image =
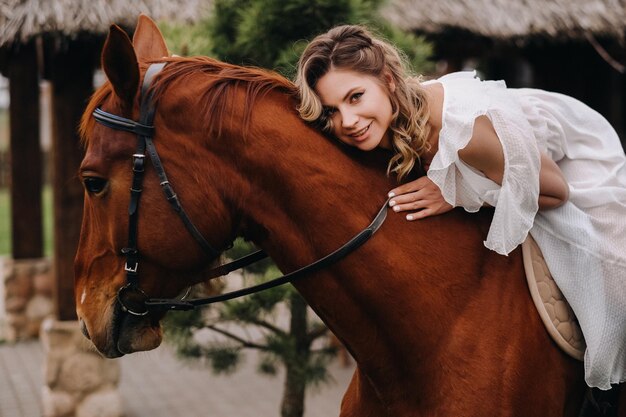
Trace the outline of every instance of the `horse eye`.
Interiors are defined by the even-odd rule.
[[[95,177],[86,177],[82,180],[86,189],[89,193],[97,194],[103,191],[107,184],[107,180],[103,178]]]

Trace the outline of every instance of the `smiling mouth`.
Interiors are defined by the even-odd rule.
[[[348,135],[353,138],[357,138],[357,139],[362,136],[368,131],[371,126],[371,122],[370,124],[358,131]]]

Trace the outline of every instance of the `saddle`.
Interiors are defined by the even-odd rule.
[[[549,334],[559,347],[570,356],[578,360],[583,361],[586,345],[579,324],[569,304],[553,279],[539,247],[529,234],[527,238],[522,244],[523,260],[529,289],[538,312]]]

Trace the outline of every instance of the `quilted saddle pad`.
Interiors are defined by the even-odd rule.
[[[552,277],[541,252],[538,246],[529,234],[527,239],[522,245],[523,258],[525,271],[530,292],[538,312],[548,332],[559,347],[572,357],[582,361],[586,346],[580,327],[573,311]]]

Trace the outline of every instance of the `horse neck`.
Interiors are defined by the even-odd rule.
[[[386,194],[393,184],[385,174],[386,160],[378,153],[378,161],[368,155],[360,155],[333,142],[302,122],[290,105],[283,100],[262,100],[263,105],[256,106],[248,137],[242,140],[242,133],[238,131],[229,133],[228,145],[233,164],[238,166],[243,183],[236,192],[243,221],[240,229],[244,235],[270,251],[278,264],[285,269],[294,269],[321,257],[344,243],[370,223],[386,199]],[[248,190],[243,196],[240,190]]]
[[[485,261],[480,216],[471,222],[460,212],[420,222],[407,223],[403,216],[391,212],[382,228],[371,240],[336,264],[297,281],[295,285],[309,304],[349,349],[359,364],[359,368],[383,391],[386,381],[406,380],[412,387],[434,378],[432,364],[422,359],[433,349],[433,341],[444,339],[444,327],[437,324],[455,320],[480,283],[480,271]],[[269,97],[256,104],[247,139],[242,138],[241,126],[227,126],[219,146],[219,156],[238,179],[220,191],[230,202],[230,207],[240,219],[239,229],[243,235],[265,249],[280,268],[286,272],[306,265],[336,249],[369,224],[386,198],[386,193],[395,184],[385,176],[386,155],[346,151],[302,122],[285,100]],[[459,256],[459,248],[463,248],[463,256]]]
[[[231,164],[238,165],[242,183],[231,191],[231,199],[241,201],[235,209],[241,213],[243,234],[266,250],[282,271],[294,270],[318,259],[336,249],[368,225],[386,199],[386,194],[395,184],[385,174],[388,155],[345,151],[342,147],[305,125],[282,100],[264,100],[255,109],[248,139],[242,140],[240,132],[234,129],[228,132],[228,152]],[[406,248],[399,248],[394,239],[407,224],[402,217],[389,212],[389,218],[383,228],[372,240],[337,264],[298,281],[295,285],[311,306],[344,342],[360,362],[372,356],[373,340],[380,341],[378,349],[385,350],[388,346],[402,344],[392,338],[402,338],[402,332],[382,336],[379,332],[385,325],[372,319],[371,311],[380,309],[383,320],[400,320],[405,311],[387,309],[390,302],[402,304],[402,282],[388,282],[390,260],[402,257],[395,271],[416,267],[420,262],[414,259],[418,248],[427,244],[429,234],[425,229],[413,235]],[[387,291],[396,291],[398,299],[394,300],[379,296]],[[413,258],[407,268],[405,258]],[[391,357],[389,352],[380,352],[385,357]]]

